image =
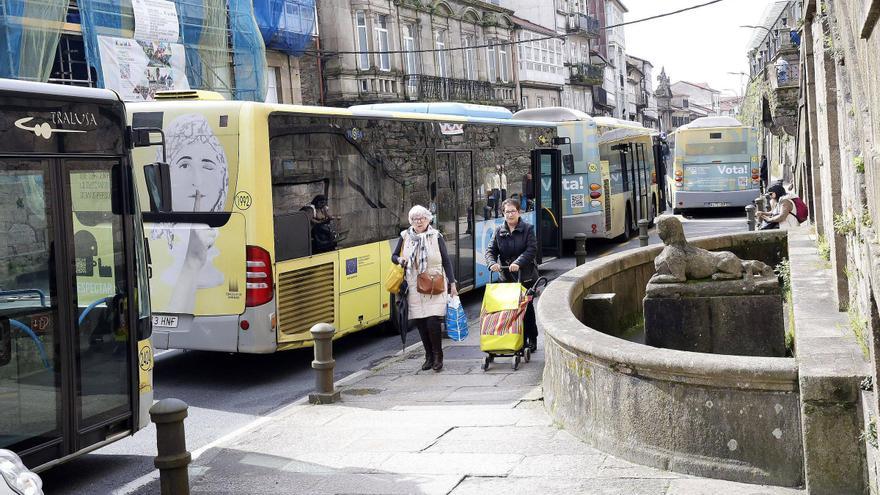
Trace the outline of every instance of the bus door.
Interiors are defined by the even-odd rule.
[[[634,156],[636,164],[638,181],[638,193],[639,209],[640,215],[639,219],[649,219],[651,215],[649,195],[650,172],[647,168],[647,160],[645,154],[644,143],[634,143],[632,145],[635,151]]]
[[[135,349],[129,315],[129,276],[126,266],[132,262],[123,245],[130,233],[125,233],[121,204],[120,161],[111,159],[68,160],[0,158],[0,201],[12,227],[0,247],[0,315],[0,447],[17,451],[29,467],[37,466],[132,430],[137,384],[132,358]]]
[[[538,247],[537,261],[539,264],[562,256],[562,221],[563,217],[562,196],[562,164],[561,151],[557,149],[537,149],[532,151],[532,176],[537,178],[540,188],[540,193],[536,195],[535,216]]]
[[[636,175],[636,165],[631,143],[623,143],[612,146],[612,150],[618,150],[621,167],[622,188],[624,195],[630,202],[630,209],[631,219],[630,225],[626,226],[626,230],[632,230],[635,221],[639,211]]]
[[[436,226],[444,236],[449,253],[460,289],[473,287],[475,279],[475,244],[473,168],[472,151],[438,150],[436,164],[436,191],[434,212],[436,219]]]

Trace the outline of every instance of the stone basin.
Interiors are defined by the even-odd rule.
[[[640,315],[646,284],[654,272],[653,261],[664,246],[658,244],[601,258],[571,270],[554,281],[542,294],[536,309],[538,325],[545,337],[544,404],[554,420],[589,444],[601,450],[638,463],[699,476],[782,486],[803,486],[804,470],[797,363],[791,358],[743,356],[699,353],[651,347],[616,337],[607,321],[630,322]],[[710,250],[730,250],[743,259],[756,259],[773,266],[787,256],[787,239],[785,231],[765,231],[691,239],[690,244]],[[613,304],[605,308],[614,314],[597,311],[584,315],[585,296],[614,293]],[[595,320],[606,333],[600,332],[590,325]]]

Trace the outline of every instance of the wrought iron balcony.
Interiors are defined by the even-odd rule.
[[[569,64],[569,69],[570,75],[569,79],[571,84],[590,85],[602,85],[604,81],[604,66],[595,64],[579,63],[572,64]]]
[[[486,81],[447,78],[423,75],[406,75],[404,79],[404,86],[407,99],[422,101],[450,101],[476,103],[506,104],[512,102],[512,90],[509,98],[506,92],[502,90],[508,87],[501,85],[496,86]]]
[[[599,20],[595,17],[589,15],[578,13],[568,14],[567,20],[568,18],[566,29],[567,33],[582,33],[592,37],[599,37],[601,27]]]

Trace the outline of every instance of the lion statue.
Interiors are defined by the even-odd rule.
[[[656,272],[649,282],[655,284],[682,283],[687,281],[710,278],[714,280],[732,280],[755,276],[766,276],[771,274],[772,270],[768,265],[756,260],[741,260],[729,251],[713,252],[690,245],[686,239],[680,220],[673,216],[663,216],[657,222],[659,236],[666,246],[655,259],[654,263]]]

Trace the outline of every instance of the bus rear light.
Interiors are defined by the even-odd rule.
[[[601,207],[602,203],[601,202],[596,200],[592,200],[591,203],[590,203],[593,208],[597,208]]]
[[[752,175],[751,179],[752,178],[754,180],[759,180],[760,178],[760,176],[758,175]]]
[[[248,330],[250,325],[248,321],[246,320],[241,320],[240,324],[240,328],[243,330]]]
[[[601,192],[595,191],[594,191],[590,193],[590,198],[595,199],[597,199],[601,197]]]
[[[676,182],[675,185],[677,187],[683,187],[683,184],[680,182]]]
[[[683,178],[681,177],[676,177],[675,180],[677,182],[682,182],[683,180]]]
[[[590,185],[590,190],[593,191],[599,191],[601,188],[600,184],[592,183]]]
[[[246,246],[246,306],[250,307],[262,305],[272,300],[273,296],[273,290],[271,260],[269,252],[262,248],[257,246]]]
[[[759,174],[759,169],[757,168],[752,168],[751,170],[752,174]]]
[[[683,175],[683,171],[681,170],[676,170],[675,172],[675,176],[680,177]]]

